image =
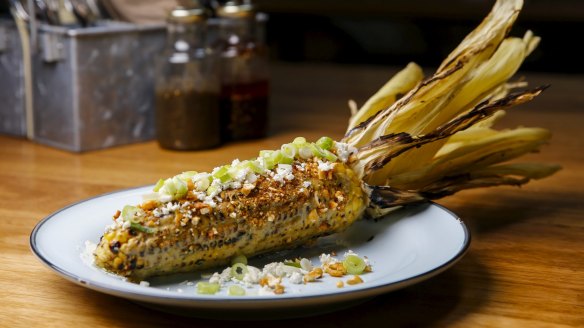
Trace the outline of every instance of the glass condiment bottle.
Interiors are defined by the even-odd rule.
[[[224,140],[239,140],[265,137],[268,130],[268,112],[269,76],[267,48],[262,39],[257,37],[259,27],[253,5],[247,1],[228,1],[216,11],[219,18],[219,41],[215,46],[220,58],[221,83],[220,100],[222,136]]]
[[[206,11],[202,6],[178,7],[171,11],[167,23],[168,30],[166,50],[157,63],[156,96],[156,122],[157,138],[161,147],[169,149],[184,150],[191,150],[204,149],[218,146],[221,142],[219,99],[219,92],[220,88],[218,67],[216,57],[209,54],[205,47]]]

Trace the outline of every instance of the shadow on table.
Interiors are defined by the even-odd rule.
[[[581,202],[581,198],[568,195],[564,197],[559,197],[553,194],[553,200],[551,194],[542,194],[527,192],[523,192],[517,189],[509,189],[494,193],[492,188],[491,190],[482,190],[471,195],[465,195],[463,202],[459,203],[455,201],[452,202],[447,199],[441,203],[451,210],[465,222],[474,236],[478,236],[499,230],[507,228],[511,226],[533,220],[552,220],[560,209],[573,208],[584,208]],[[558,204],[558,199],[562,199],[562,203]]]

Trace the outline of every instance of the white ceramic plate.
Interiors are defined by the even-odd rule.
[[[97,243],[106,225],[110,224],[113,213],[127,204],[141,203],[142,195],[150,191],[152,185],[103,195],[83,201],[64,208],[42,220],[31,233],[30,241],[33,252],[47,266],[68,280],[94,290],[128,299],[156,309],[190,315],[207,317],[224,316],[226,311],[237,313],[239,319],[243,316],[285,317],[316,314],[348,306],[380,294],[417,283],[444,271],[464,255],[470,243],[470,235],[464,224],[451,212],[435,204],[421,205],[399,210],[378,221],[360,220],[345,232],[320,239],[317,244],[310,247],[272,254],[255,259],[250,264],[262,267],[265,263],[298,257],[306,257],[319,264],[318,255],[335,251],[340,257],[349,249],[363,256],[368,256],[374,271],[361,276],[365,283],[341,288],[335,287],[339,279],[327,276],[317,283],[296,285],[285,282],[286,293],[281,295],[252,295],[240,297],[227,296],[224,291],[214,295],[198,295],[193,285],[201,276],[196,273],[171,276],[152,279],[149,287],[137,285],[105,272],[88,263],[82,256],[87,240]]]

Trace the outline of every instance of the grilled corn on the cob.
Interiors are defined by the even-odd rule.
[[[164,203],[157,200],[149,200],[135,208],[126,208],[125,219],[119,212],[116,223],[103,237],[95,251],[96,264],[108,270],[138,281],[148,276],[202,269],[226,263],[234,256],[241,254],[249,255],[300,245],[312,239],[339,231],[347,227],[361,215],[366,205],[366,198],[357,175],[342,162],[330,163],[311,158],[306,160],[295,160],[293,164],[279,164],[270,174],[257,175],[240,165],[242,171],[241,188],[223,190],[217,195],[221,201],[197,191],[192,179],[187,179],[187,192],[184,197]],[[199,175],[203,180],[209,177]]]
[[[255,160],[234,163],[215,169],[211,174],[188,172],[158,182],[153,198],[136,207],[128,206],[114,215],[114,223],[103,236],[95,252],[95,264],[136,281],[154,275],[195,270],[226,263],[238,253],[250,256],[273,250],[297,246],[317,237],[341,231],[361,216],[366,208],[371,216],[382,216],[388,208],[443,197],[463,189],[499,185],[518,185],[553,174],[560,167],[536,163],[500,163],[538,149],[550,136],[546,130],[531,127],[497,132],[492,126],[505,109],[531,100],[541,93],[545,87],[514,93],[509,92],[524,84],[507,82],[540,40],[529,31],[522,39],[506,37],[522,6],[522,0],[499,0],[485,20],[454,50],[431,77],[423,80],[421,70],[413,63],[391,80],[358,111],[352,102],[353,115],[346,135],[339,144],[326,137],[312,144],[300,137],[276,151],[264,152]]]

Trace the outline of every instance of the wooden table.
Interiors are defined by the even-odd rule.
[[[470,228],[473,238],[469,253],[451,269],[430,280],[374,299],[364,304],[339,312],[307,319],[253,323],[254,327],[298,326],[345,327],[430,326],[487,327],[584,326],[584,80],[582,76],[527,75],[533,84],[551,83],[552,87],[533,103],[512,110],[504,121],[505,125],[546,126],[555,136],[540,154],[530,155],[528,159],[561,164],[564,169],[552,177],[520,188],[504,187],[462,192],[439,202],[458,214]],[[299,135],[313,139],[323,135],[341,137],[348,117],[347,98],[355,98],[360,104],[395,71],[388,68],[291,65],[279,65],[273,68],[272,134],[264,140],[229,144],[215,150],[195,152],[174,152],[161,150],[154,141],[81,154],[73,154],[9,137],[0,138],[0,327],[151,327],[155,326],[230,327],[236,323],[188,318],[152,311],[125,300],[95,292],[66,281],[40,263],[29,250],[29,235],[35,224],[51,213],[71,203],[106,192],[152,183],[158,179],[187,169],[203,171],[231,161],[232,157],[247,158],[255,156],[260,149],[270,149]]]

